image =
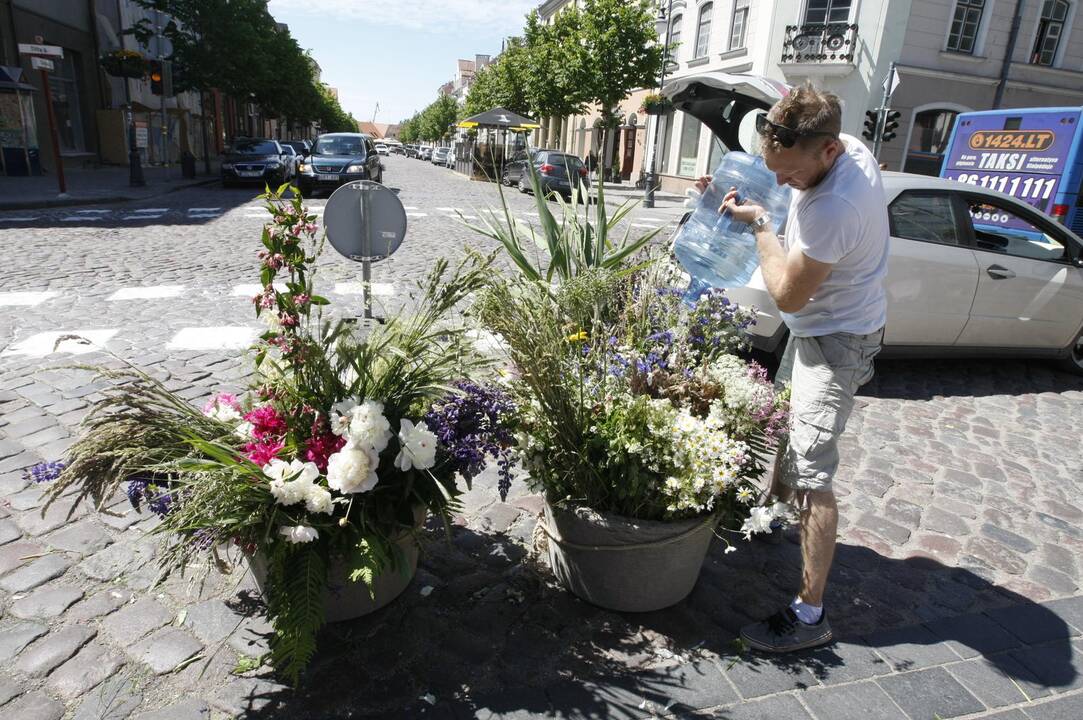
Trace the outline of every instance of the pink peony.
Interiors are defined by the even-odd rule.
[[[271,460],[276,459],[278,453],[284,448],[285,444],[283,440],[279,439],[266,438],[259,442],[250,443],[245,446],[246,457],[254,463],[261,467],[271,462]]]
[[[218,406],[227,406],[235,410],[240,411],[240,404],[236,396],[230,393],[218,393],[210,398],[205,404],[202,409],[204,414],[208,414],[215,410]]]
[[[281,436],[286,432],[287,426],[284,418],[270,405],[264,405],[254,409],[244,416],[244,419],[253,425],[253,434],[258,440],[271,436]]]
[[[314,435],[309,441],[306,447],[305,459],[314,463],[321,472],[326,472],[329,457],[340,450],[346,444],[346,439],[330,433],[325,433],[318,435]]]

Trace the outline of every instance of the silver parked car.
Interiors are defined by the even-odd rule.
[[[883,179],[891,231],[887,280],[888,311],[883,356],[1043,357],[1057,360],[1064,368],[1083,375],[1083,240],[1057,221],[1009,195],[929,176],[884,172]],[[775,81],[756,76],[712,72],[678,79],[664,89],[677,108],[701,120],[730,149],[742,150],[750,138],[746,115],[768,109],[786,90]],[[740,305],[757,307],[757,323],[749,329],[754,347],[779,354],[786,342],[786,328],[758,270],[746,286],[726,291]],[[730,104],[727,114],[717,110]]]

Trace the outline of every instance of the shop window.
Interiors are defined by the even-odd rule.
[[[698,150],[702,125],[699,121],[689,115],[685,115],[680,138],[678,175],[685,177],[697,177],[697,170]]]
[[[957,0],[948,39],[947,50],[967,54],[973,54],[978,33],[985,5],[985,0]]]
[[[1033,64],[1053,67],[1069,8],[1069,3],[1064,0],[1047,0],[1043,4],[1036,38],[1030,61]]]
[[[911,134],[911,138],[904,167],[904,172],[935,176],[939,175],[943,160],[943,155],[947,147],[958,111],[942,109],[930,109],[916,114]]]
[[[62,153],[69,152],[83,152],[85,148],[85,141],[76,75],[76,53],[65,47],[63,58],[53,58],[54,70],[49,77],[53,106],[57,128],[58,139]]]
[[[695,57],[706,57],[707,53],[707,45],[710,44],[710,17],[715,13],[715,3],[711,2],[707,2],[700,9],[700,22],[695,24]]]

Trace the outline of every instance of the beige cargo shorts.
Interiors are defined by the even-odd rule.
[[[839,333],[816,337],[790,337],[776,376],[776,386],[791,382],[791,425],[788,439],[780,450],[778,469],[782,483],[799,491],[829,491],[839,463],[838,441],[852,412],[855,392],[874,376],[873,360],[881,348],[884,333],[883,329],[866,335]]]

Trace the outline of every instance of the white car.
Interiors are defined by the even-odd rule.
[[[1068,370],[1083,375],[1083,239],[1036,209],[1007,195],[973,186],[930,176],[885,172],[883,178],[891,231],[887,279],[888,313],[882,356],[1044,357],[1057,360]],[[698,117],[731,149],[743,149],[738,138],[747,128],[743,115],[768,108],[779,96],[776,83],[763,78],[714,72],[679,79],[664,89],[678,109]],[[749,329],[754,347],[780,354],[786,342],[787,329],[757,270],[747,286],[727,289],[727,294],[740,305],[757,307],[757,323]],[[734,103],[724,119],[716,108]]]
[[[374,146],[378,154],[384,156],[389,156],[389,150],[386,144],[382,143],[375,143]]]

